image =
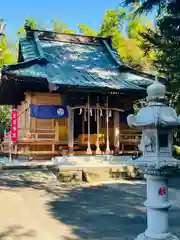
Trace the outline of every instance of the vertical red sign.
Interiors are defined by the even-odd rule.
[[[18,113],[16,109],[13,109],[11,113],[11,141],[16,142],[18,141]]]

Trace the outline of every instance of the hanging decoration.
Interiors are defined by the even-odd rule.
[[[82,109],[81,107],[80,110],[79,115],[81,115],[83,110]]]
[[[109,110],[109,117],[112,117],[112,110]]]
[[[93,113],[92,109],[89,109],[90,116],[93,116]]]
[[[100,111],[100,116],[103,116],[103,113],[101,108]]]
[[[95,112],[94,117],[94,121],[97,121],[97,109],[95,109],[94,112]]]
[[[10,138],[12,142],[17,142],[18,140],[18,113],[16,109],[13,109],[11,113],[11,127],[10,134]]]
[[[87,115],[86,117],[87,109],[85,107],[84,112],[84,119],[85,123],[87,120]]]

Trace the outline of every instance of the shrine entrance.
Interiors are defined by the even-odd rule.
[[[78,139],[80,135],[87,135],[88,133],[88,122],[85,116],[84,117],[84,113],[83,111],[81,115],[79,109],[75,109],[74,112],[74,139]],[[91,116],[90,119],[90,128],[91,134],[97,134],[97,123],[94,116]]]

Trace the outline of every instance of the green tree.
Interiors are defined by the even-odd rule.
[[[117,49],[117,51],[122,61],[124,61],[128,65],[134,68],[148,72],[155,72],[155,69],[153,65],[153,62],[156,57],[155,52],[151,50],[145,54],[144,50],[145,40],[140,34],[147,32],[147,28],[153,28],[151,23],[147,17],[143,16],[141,18],[137,17],[134,17],[133,14],[135,7],[134,7],[129,10],[121,8],[119,9],[111,9],[106,12],[103,18],[101,26],[97,33],[87,26],[83,24],[79,25],[80,32],[85,35],[91,35],[95,36],[96,35],[104,37],[111,35],[112,37],[112,42],[113,48]]]
[[[145,14],[150,12],[155,9],[156,9],[158,14],[160,15],[166,6],[166,4],[171,0],[124,0],[124,5],[126,6],[130,5],[131,6],[137,6],[137,7],[134,12],[135,15],[139,15],[145,13]]]
[[[169,95],[169,99],[170,105],[174,107],[179,115],[180,113],[180,61],[179,63],[180,55],[180,41],[179,37],[180,33],[180,6],[179,1],[175,0],[163,1],[153,1],[147,0],[151,5],[146,4],[146,6],[142,5],[140,9],[137,13],[148,12],[156,6],[159,8],[158,17],[156,24],[156,29],[150,29],[146,32],[140,35],[144,38],[145,45],[144,43],[144,48],[145,52],[149,52],[149,50],[154,51],[157,57],[154,60],[154,64],[158,70],[158,74],[168,78],[168,91],[172,93]],[[176,129],[174,132],[174,143],[180,145],[180,130]],[[132,0],[127,0],[126,3],[132,3]]]
[[[179,114],[180,112],[180,64],[179,60],[180,56],[180,41],[179,37],[180,33],[180,24],[179,20],[180,12],[180,6],[178,2],[172,0],[167,6],[166,14],[165,14],[158,20],[156,29],[154,31],[150,30],[145,34],[143,34],[144,38],[146,42],[146,51],[149,51],[149,49],[153,49],[156,51],[157,57],[154,63],[158,70],[158,72],[169,79],[168,90],[172,92],[171,99],[171,103],[177,110]]]
[[[35,30],[43,29],[39,26],[41,26],[40,21],[41,20],[35,20],[34,17],[28,17],[27,20],[26,20],[24,25],[20,27],[21,28],[17,31],[17,35],[21,36],[22,35],[25,33],[25,27],[24,29],[25,25],[26,25],[30,27]]]
[[[12,45],[11,46],[7,38],[3,33],[3,27],[5,24],[2,18],[0,21],[0,30],[1,28],[0,37],[0,69],[1,69],[3,65],[12,64],[18,61],[17,60],[15,53],[14,48]],[[0,136],[2,136],[4,130],[8,128],[9,127],[10,119],[11,106],[6,106],[2,105],[4,106],[0,106]]]
[[[78,28],[80,32],[81,33],[86,36],[97,36],[98,33],[96,32],[92,29],[86,25],[84,24],[80,24],[79,23]]]
[[[44,24],[43,25],[39,19],[37,20],[33,17],[28,17],[26,21],[25,20],[25,25],[24,24],[17,32],[17,34],[20,36],[24,34],[25,32],[25,26],[26,25],[30,27],[35,30],[48,30],[48,29]],[[76,33],[72,30],[67,28],[66,24],[65,24],[58,19],[59,18],[54,18],[51,22],[51,27],[50,27],[52,31],[62,33],[69,33],[71,34]]]
[[[3,19],[0,19],[0,70],[3,65],[5,65],[15,63],[17,61],[16,54],[14,50],[15,50],[13,45],[10,44],[10,42],[4,34],[3,32],[4,30],[5,24]]]
[[[16,53],[14,47],[15,46],[10,45],[10,44],[6,36],[0,36],[0,68],[4,65],[16,63],[17,62]]]
[[[4,132],[4,131],[8,131],[9,129],[11,117],[11,111],[12,107],[8,105],[9,106],[5,105],[0,105],[0,138]]]
[[[54,31],[60,33],[67,33],[71,34],[76,33],[72,30],[67,28],[67,25],[59,20],[58,18],[54,18],[52,21],[51,25],[52,27],[52,31]]]

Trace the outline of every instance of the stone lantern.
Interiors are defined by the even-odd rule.
[[[140,234],[136,239],[139,240],[143,239],[150,240],[173,240],[178,238],[170,233],[168,227],[168,210],[170,206],[168,199],[168,178],[178,169],[179,161],[172,157],[172,129],[180,126],[180,119],[177,115],[174,109],[166,105],[166,87],[158,81],[157,76],[154,83],[147,88],[147,98],[148,106],[143,108],[135,115],[129,115],[127,118],[128,125],[133,128],[137,128],[142,129],[142,138],[139,147],[142,152],[142,157],[135,160],[131,160],[130,163],[138,167],[144,174],[145,178],[147,181],[147,199],[145,203],[147,210],[147,228],[145,232]]]

